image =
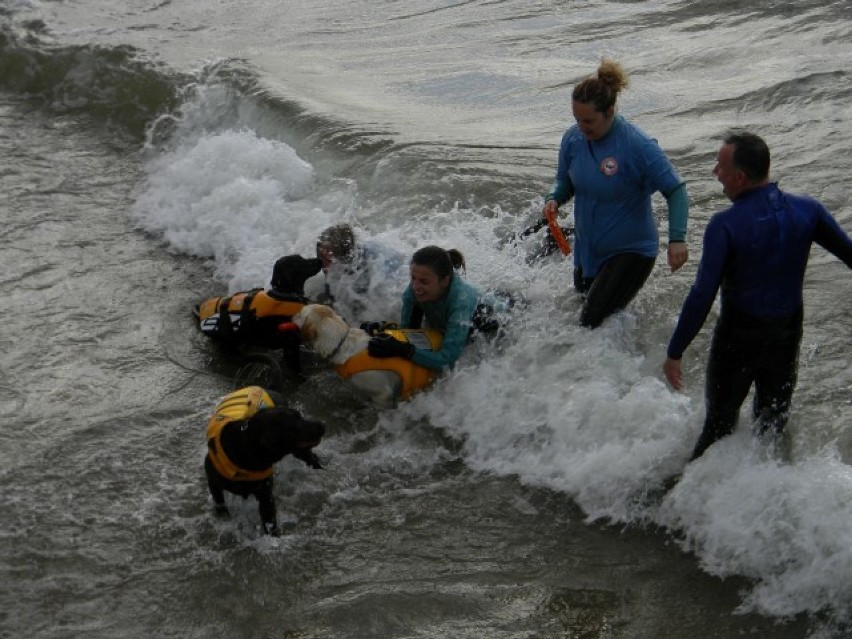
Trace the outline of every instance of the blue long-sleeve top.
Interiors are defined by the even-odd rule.
[[[734,311],[752,318],[771,319],[788,317],[799,311],[803,302],[803,281],[812,242],[819,244],[852,268],[852,241],[821,203],[810,197],[793,195],[781,191],[774,182],[746,192],[727,209],[714,215],[705,229],[703,252],[694,283],[685,301],[667,350],[668,357],[678,360],[703,325],[721,286],[722,313]]]
[[[551,193],[547,197],[561,205],[574,195],[575,240],[574,261],[586,277],[594,277],[605,261],[619,253],[633,252],[650,257],[658,255],[659,239],[652,209],[652,193],[660,191],[666,199],[669,211],[669,241],[685,240],[688,212],[688,199],[685,185],[656,141],[618,114],[606,135],[599,140],[588,141],[576,125],[563,134],[559,152],[557,170]]]
[[[443,337],[440,351],[431,351],[417,348],[412,359],[413,363],[435,370],[440,370],[452,367],[460,356],[469,339],[473,315],[479,302],[480,292],[453,272],[449,286],[440,300],[433,302],[421,303],[416,301],[410,284],[403,294],[400,327],[410,329],[412,312],[416,308],[422,309],[428,327],[442,331]]]

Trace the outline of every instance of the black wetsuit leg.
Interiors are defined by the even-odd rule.
[[[720,322],[715,329],[711,345],[706,372],[705,388],[706,415],[703,429],[694,449],[690,461],[694,460],[701,456],[713,443],[732,433],[737,423],[740,409],[748,393],[754,378],[748,354],[743,352],[742,346],[733,340],[733,336]]]
[[[626,307],[642,287],[653,269],[656,259],[635,253],[621,253],[607,260],[594,278],[584,278],[581,268],[575,269],[574,280],[577,291],[586,296],[580,319],[580,325],[592,328],[600,326],[607,317]]]
[[[753,382],[755,386],[753,413],[760,434],[771,430],[775,436],[783,433],[789,414],[791,400],[797,377],[798,355],[801,337],[801,312],[793,316],[779,320],[763,321],[741,317],[724,317],[719,320],[712,341],[706,375],[706,403],[707,413],[703,430],[692,454],[692,460],[701,456],[706,449],[721,438],[732,433],[736,425],[740,409]]]
[[[761,361],[755,372],[755,393],[753,405],[753,415],[759,435],[770,434],[775,437],[782,435],[788,420],[797,378],[798,361],[802,334],[801,315],[791,318],[790,325],[768,332]]]

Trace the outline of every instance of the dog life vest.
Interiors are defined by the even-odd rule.
[[[237,421],[247,420],[263,408],[274,407],[274,402],[265,390],[256,386],[250,386],[228,394],[218,405],[207,426],[208,455],[215,469],[225,478],[234,481],[258,481],[271,477],[273,472],[272,467],[259,471],[243,469],[235,465],[226,455],[221,445],[221,434],[223,429],[227,424]]]
[[[285,299],[279,298],[262,289],[251,289],[253,290],[236,293],[229,297],[210,298],[198,306],[199,328],[204,333],[224,339],[232,337],[242,329],[248,330],[250,322],[265,318],[280,318],[281,322],[288,321],[305,306],[306,301],[298,301],[294,298]]]
[[[417,365],[408,360],[399,357],[383,358],[376,358],[369,355],[368,351],[364,350],[350,358],[342,364],[335,367],[336,371],[341,378],[346,379],[357,373],[373,370],[387,370],[395,372],[400,377],[402,384],[400,399],[404,401],[417,391],[431,384],[438,377],[438,371]],[[402,329],[396,330],[386,329],[382,331],[400,341],[413,344],[416,348],[435,351],[439,350],[442,342],[442,335],[440,331],[433,329]]]

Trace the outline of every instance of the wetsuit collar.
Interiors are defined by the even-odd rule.
[[[762,194],[767,194],[766,197],[771,197],[771,193],[778,191],[776,182],[768,182],[762,184],[756,185],[743,191],[733,202],[737,203],[744,202],[752,198],[762,196]]]

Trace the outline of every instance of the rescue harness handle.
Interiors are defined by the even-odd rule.
[[[545,216],[549,232],[564,256],[568,256],[571,252],[571,247],[557,221],[555,212],[546,212]]]

